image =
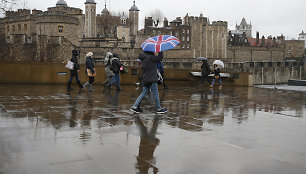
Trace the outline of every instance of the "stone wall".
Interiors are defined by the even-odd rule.
[[[282,50],[284,49],[276,48],[265,48],[245,47],[235,47],[229,46],[227,50],[227,57],[229,61],[228,62],[263,62],[267,61],[274,62],[280,62],[285,60],[285,51]]]
[[[270,84],[281,84],[288,83],[289,78],[290,79],[304,79],[305,77],[305,69],[304,65],[300,64],[300,62],[247,62],[243,63],[230,63],[226,65],[225,71],[234,73],[235,75],[235,72],[245,72],[252,73],[253,75],[253,84],[255,85]]]

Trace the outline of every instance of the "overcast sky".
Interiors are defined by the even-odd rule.
[[[306,33],[306,13],[304,12],[306,9],[306,0],[183,0],[136,0],[136,5],[140,11],[140,27],[143,28],[144,18],[149,15],[152,10],[159,9],[169,21],[173,20],[176,17],[183,17],[188,13],[193,16],[199,16],[201,12],[205,17],[209,17],[210,21],[216,21],[218,20],[227,21],[229,29],[234,29],[236,23],[240,24],[242,17],[246,18],[247,23],[252,23],[253,29],[253,38],[256,34],[256,30],[260,32],[260,38],[262,35],[269,36],[267,35],[277,36],[283,34],[287,39],[296,38],[296,40],[303,29]],[[128,12],[129,8],[133,5],[133,0],[106,0],[107,8],[113,12],[124,11]],[[45,10],[49,7],[55,6],[57,0],[19,0],[26,3],[25,7],[31,9],[36,9]],[[87,0],[65,0],[70,7],[80,8],[84,10],[84,2]],[[105,0],[94,0],[97,4],[97,12],[100,13],[104,7]]]

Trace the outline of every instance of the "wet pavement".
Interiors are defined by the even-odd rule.
[[[124,91],[118,92],[105,90],[100,86],[94,86],[96,91],[92,93],[73,91],[69,94],[65,91],[65,86],[31,85],[0,85],[0,174],[100,174],[158,173],[163,174],[255,174],[263,173],[268,174],[306,174],[306,103],[305,92],[289,91],[274,89],[250,88],[233,88],[227,87],[221,91],[217,89],[213,91],[206,87],[190,86],[171,87],[166,91],[160,89],[160,98],[164,107],[168,108],[169,113],[157,116],[154,112],[155,108],[151,95],[143,101],[141,107],[145,111],[139,115],[133,115],[129,110],[141,91],[137,90],[134,86],[123,86]]]

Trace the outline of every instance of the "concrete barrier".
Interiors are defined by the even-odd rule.
[[[33,63],[11,62],[0,62],[0,83],[23,84],[66,84],[70,76],[70,70],[66,69],[64,64],[40,63]],[[187,69],[165,69],[165,79],[167,84],[172,85],[196,85],[200,84],[200,78],[192,76],[190,72],[193,70]],[[128,67],[128,73],[122,74],[120,80],[121,84],[130,85],[134,84],[139,81],[142,74],[141,69],[138,65],[134,67]],[[224,78],[225,86],[228,84],[232,85],[234,84],[238,86],[251,86],[249,76],[244,73],[235,78]],[[102,84],[106,79],[104,65],[94,65],[97,73],[94,84]],[[79,66],[80,68],[79,77],[82,83],[88,81],[88,78],[85,73],[85,64]],[[73,79],[73,84],[76,84],[75,79]]]

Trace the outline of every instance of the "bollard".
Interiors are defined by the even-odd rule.
[[[262,69],[262,86],[264,82],[263,77],[264,79],[263,74],[264,76],[263,68]]]

